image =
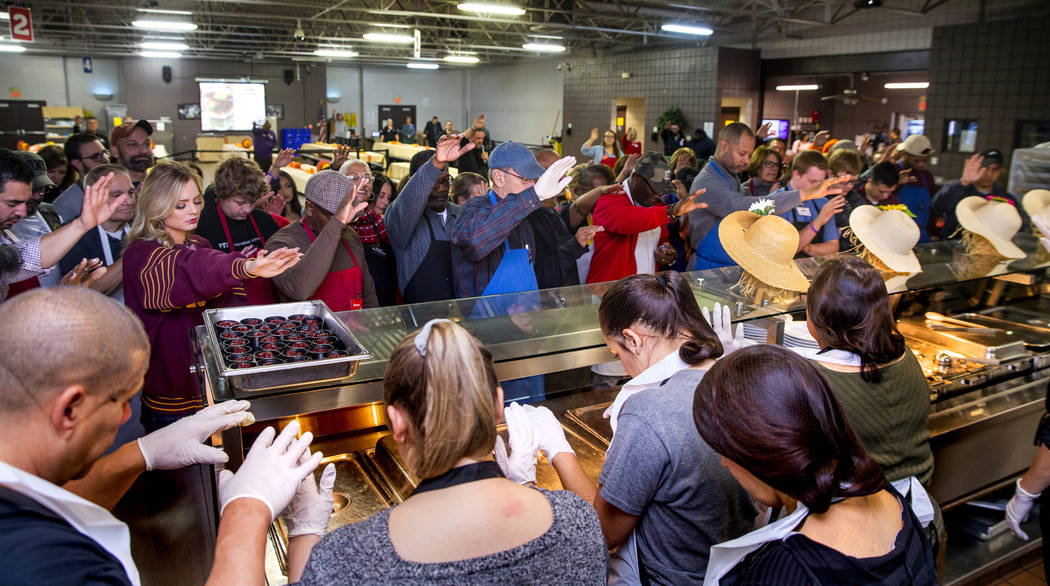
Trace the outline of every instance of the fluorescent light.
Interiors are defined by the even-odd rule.
[[[666,32],[670,32],[694,35],[707,36],[713,34],[713,30],[707,27],[687,25],[675,24],[662,24],[661,29]]]
[[[406,64],[406,67],[410,69],[433,70],[439,69],[439,65],[435,63],[421,63],[411,62]]]
[[[134,27],[142,29],[164,31],[175,31],[184,32],[193,31],[198,28],[195,23],[182,21],[156,20],[136,20],[131,23]]]
[[[810,91],[819,89],[819,86],[816,84],[803,84],[799,85],[782,85],[776,86],[776,91]]]
[[[565,47],[561,45],[540,43],[524,43],[521,48],[530,51],[555,53],[565,51]]]
[[[157,14],[180,15],[192,15],[192,11],[178,10],[155,9],[149,8],[137,8],[136,10],[139,12]]]
[[[461,3],[457,6],[459,10],[469,12],[495,14],[513,16],[519,16],[524,15],[526,11],[519,7],[513,5],[499,4],[475,3]]]
[[[146,58],[159,58],[176,59],[181,58],[182,54],[178,52],[164,51],[141,51],[139,55]]]
[[[560,40],[564,38],[561,36],[553,35],[531,34],[527,35],[534,38]]]
[[[356,57],[359,55],[356,51],[341,49],[318,49],[314,51],[314,55],[322,57],[341,58],[349,58]]]
[[[140,43],[140,47],[147,50],[168,51],[184,51],[190,48],[187,44],[178,42],[166,42],[148,41]]]
[[[26,51],[26,47],[21,45],[0,44],[0,52],[20,53]]]
[[[389,33],[372,32],[364,34],[364,39],[370,41],[376,42],[397,43],[402,43],[406,44],[414,42],[414,37],[410,35],[404,35]]]
[[[925,89],[929,87],[929,82],[892,82],[884,84],[884,89]]]
[[[470,55],[448,55],[443,58],[444,61],[452,63],[475,64],[480,61],[478,57]]]
[[[0,20],[9,20],[10,16],[8,12],[4,11],[5,12],[0,12]]]

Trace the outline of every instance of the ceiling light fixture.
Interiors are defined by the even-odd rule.
[[[139,55],[146,58],[158,58],[177,59],[182,57],[182,54],[178,52],[168,51],[140,51]]]
[[[195,23],[183,21],[155,20],[136,20],[132,22],[133,27],[147,30],[184,32],[195,31],[198,27]]]
[[[518,6],[503,4],[471,3],[460,3],[457,7],[460,11],[488,14],[493,14],[509,16],[519,16],[523,15],[527,12]]]
[[[529,34],[528,37],[547,39],[557,40],[561,40],[564,38],[561,36],[553,35],[533,34]]]
[[[5,11],[6,12],[0,12],[0,20],[8,20],[11,18],[10,17],[9,13]]]
[[[802,84],[798,85],[782,85],[776,86],[776,91],[810,91],[819,89],[819,86],[816,84]]]
[[[163,51],[183,51],[191,49],[187,44],[178,42],[143,41],[140,45],[140,49]]]
[[[345,49],[336,49],[331,48],[327,49],[318,49],[314,51],[314,55],[321,57],[338,58],[351,58],[356,57],[360,54],[354,51]]]
[[[0,52],[21,53],[26,51],[26,47],[21,45],[0,44]]]
[[[414,42],[414,37],[410,35],[405,35],[390,33],[371,32],[363,35],[364,39],[369,41],[376,42],[407,44]]]
[[[699,26],[676,24],[661,24],[661,29],[666,32],[680,33],[684,34],[704,36],[708,36],[713,34],[713,30],[707,27]]]
[[[929,87],[929,82],[892,82],[890,83],[884,83],[884,89],[925,89]]]
[[[406,64],[406,67],[410,69],[429,70],[435,70],[439,69],[439,65],[435,63],[419,63],[411,62]]]
[[[181,15],[192,15],[192,11],[178,10],[155,9],[151,8],[137,8],[137,12],[156,14]]]
[[[446,55],[443,59],[444,61],[452,63],[473,64],[477,64],[480,60],[477,56],[469,55]]]
[[[521,47],[528,51],[554,53],[566,51],[563,45],[540,43],[525,43]]]

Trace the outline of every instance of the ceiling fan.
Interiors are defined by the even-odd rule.
[[[851,106],[857,105],[861,101],[882,103],[883,104],[887,103],[887,97],[878,98],[867,96],[860,94],[858,90],[854,88],[854,74],[848,74],[850,82],[850,87],[842,90],[840,93],[824,96],[820,98],[821,101],[836,100],[840,102],[844,105]]]

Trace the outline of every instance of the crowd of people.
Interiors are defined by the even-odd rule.
[[[125,528],[106,512],[142,471],[225,461],[224,453],[199,445],[213,433],[251,419],[246,401],[206,406],[192,374],[189,332],[208,308],[320,299],[335,311],[513,293],[614,280],[597,309],[601,334],[629,377],[607,413],[614,433],[597,485],[584,473],[557,418],[547,408],[506,402],[488,350],[456,322],[436,319],[402,340],[389,358],[383,384],[389,429],[408,467],[422,482],[403,504],[326,535],[335,474],[331,465],[314,481],[319,458],[296,423],[263,432],[236,473],[224,472],[219,482],[220,522],[212,578],[262,581],[262,537],[279,514],[289,531],[288,578],[305,583],[454,582],[727,584],[936,583],[945,536],[938,506],[926,493],[934,465],[927,425],[929,386],[895,324],[883,275],[864,258],[828,258],[810,283],[793,265],[791,256],[829,256],[862,244],[892,265],[862,229],[846,231],[859,213],[909,213],[900,240],[950,238],[961,225],[955,209],[970,196],[1020,202],[996,185],[1004,160],[996,148],[970,157],[960,180],[936,190],[926,164],[933,146],[918,134],[873,155],[863,146],[826,136],[792,146],[738,122],[690,140],[673,124],[661,132],[663,150],[644,150],[635,132],[594,131],[581,150],[586,161],[513,142],[492,145],[483,115],[464,134],[428,121],[424,133],[433,148],[416,153],[400,186],[341,146],[327,168],[310,176],[301,195],[289,172],[293,150],[271,151],[272,163],[232,157],[219,164],[210,185],[187,163],[154,161],[146,120],[115,127],[106,144],[94,133],[74,134],[59,152],[0,152],[0,302],[0,328],[27,333],[12,338],[0,359],[0,416],[19,432],[0,439],[0,520],[9,531],[0,560],[24,582],[34,582],[61,566],[84,581],[139,582]],[[805,293],[809,332],[823,351],[812,356],[745,342],[725,307],[700,308],[682,271],[739,265],[756,276],[776,262],[788,289]],[[565,491],[534,490],[538,452],[554,467]],[[760,224],[786,235],[754,246]],[[418,135],[410,120],[397,132],[387,120],[382,134]],[[24,432],[45,440],[25,448]],[[495,428],[507,423],[507,446]]]

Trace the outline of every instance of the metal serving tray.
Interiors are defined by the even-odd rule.
[[[301,388],[304,384],[313,385],[338,381],[352,376],[356,373],[359,361],[372,358],[372,354],[362,346],[344,324],[322,300],[313,300],[301,302],[238,307],[206,310],[203,315],[209,344],[217,367],[218,375],[236,390],[255,392],[286,388]],[[287,316],[296,314],[305,314],[322,318],[326,326],[346,347],[346,357],[236,369],[229,368],[223,359],[216,323],[223,320],[240,320],[248,318],[264,318],[276,315]]]
[[[1028,356],[1021,336],[1003,331],[992,333],[979,333],[944,331],[934,330],[927,326],[932,323],[922,317],[911,317],[900,320],[898,324],[900,332],[907,337],[933,343],[975,359],[990,361],[994,364],[1015,358]]]

